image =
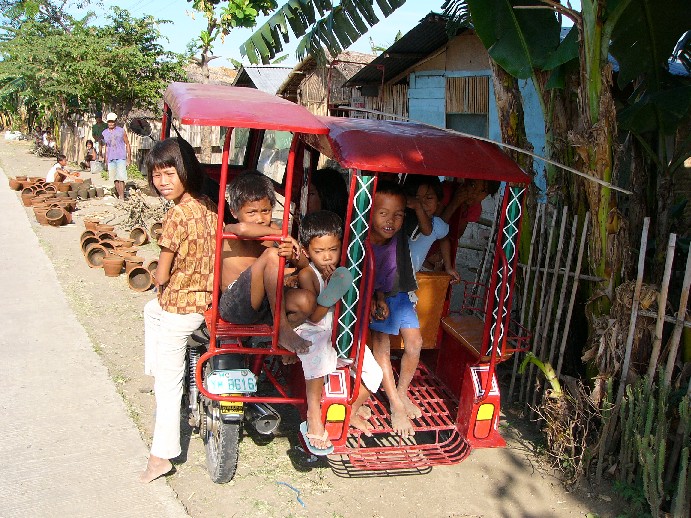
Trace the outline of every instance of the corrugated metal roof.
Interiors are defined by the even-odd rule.
[[[282,66],[242,66],[233,84],[235,86],[248,86],[256,88],[262,91],[273,95],[277,93],[278,89],[292,71],[292,67]]]
[[[345,84],[349,86],[357,86],[382,83],[382,75],[385,84],[441,47],[447,44],[449,40],[446,28],[447,18],[431,11],[419,24],[408,32],[354,76]]]

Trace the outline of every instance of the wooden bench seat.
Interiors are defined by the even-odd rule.
[[[478,361],[485,363],[490,361],[490,356],[485,354],[487,346],[483,344],[484,323],[479,317],[472,315],[449,315],[441,319],[441,325],[444,332],[454,339],[464,347],[470,355]],[[498,362],[505,361],[511,357],[513,353],[509,353],[497,358]]]

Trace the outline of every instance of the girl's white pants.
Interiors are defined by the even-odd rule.
[[[167,312],[160,307],[158,300],[154,299],[147,303],[144,309],[145,353],[145,374],[155,376],[154,389],[156,401],[155,425],[151,451],[152,455],[165,459],[174,458],[181,454],[180,437],[180,413],[185,371],[185,359],[188,336],[201,325],[204,319],[203,315],[198,313],[184,314],[175,314]]]

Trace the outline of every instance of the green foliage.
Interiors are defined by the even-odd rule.
[[[374,0],[342,0],[339,5],[333,5],[330,0],[289,0],[240,47],[241,54],[248,57],[251,63],[267,63],[283,50],[283,42],[290,42],[289,28],[295,37],[301,37],[296,53],[298,59],[302,59],[309,54],[320,62],[326,62],[326,51],[332,56],[336,56],[356,41],[380,20],[374,10]],[[387,17],[403,4],[406,0],[376,0],[376,4],[383,15]],[[317,20],[317,13],[322,18]]]
[[[232,29],[239,27],[250,28],[256,26],[256,19],[259,14],[267,15],[278,6],[275,0],[229,0],[222,5],[216,0],[192,0],[193,8],[207,19],[207,28],[201,32],[198,38],[198,42],[194,45],[194,49],[200,51],[202,55],[201,64],[206,64],[209,60],[208,55],[212,53],[211,50],[216,41],[220,38],[222,39],[229,34]]]
[[[161,36],[158,27],[161,22],[150,17],[132,18],[127,11],[114,7],[108,18],[110,23],[103,27],[89,26],[90,14],[79,20],[65,15],[56,22],[19,13],[10,26],[4,27],[0,33],[0,107],[14,114],[25,113],[29,126],[35,118],[42,124],[56,125],[72,115],[89,111],[93,107],[107,104],[117,111],[125,114],[135,107],[155,109],[162,90],[169,82],[183,77],[182,56],[165,51],[157,41]]]
[[[127,167],[127,178],[130,180],[146,180],[146,178],[143,174],[139,169],[135,163],[130,163]]]
[[[640,487],[619,481],[615,481],[614,486],[614,491],[621,496],[624,500],[630,504],[632,516],[643,518],[650,517],[650,515],[643,489]],[[622,517],[630,517],[627,513],[626,515],[619,515]]]

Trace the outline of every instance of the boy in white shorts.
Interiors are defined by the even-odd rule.
[[[309,291],[316,296],[315,308],[306,321],[294,330],[300,337],[311,342],[308,353],[298,353],[306,379],[307,421],[300,424],[300,429],[311,452],[316,455],[328,455],[334,450],[322,421],[320,406],[324,377],[346,363],[338,358],[332,343],[333,307],[352,285],[353,277],[346,268],[337,267],[340,260],[343,226],[340,217],[332,212],[323,210],[306,215],[302,222],[299,236],[301,244],[310,260],[309,265],[298,272],[299,287]],[[371,415],[368,408],[363,405],[370,395],[378,390],[384,374],[369,349],[365,345],[362,370],[362,385],[357,399],[352,406],[350,424],[370,437],[373,426],[367,421]]]

